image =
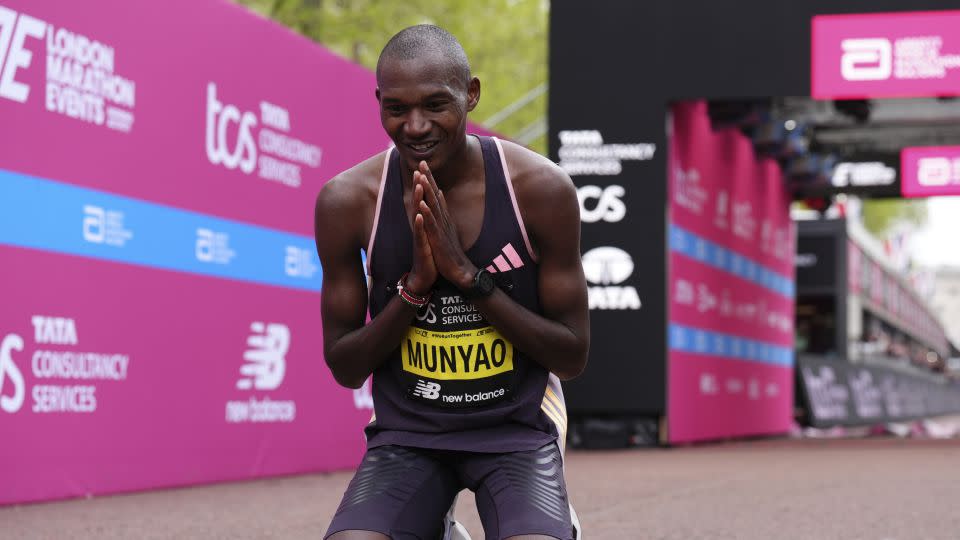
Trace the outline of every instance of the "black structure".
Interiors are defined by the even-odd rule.
[[[798,338],[805,341],[799,348],[803,351],[811,351],[821,356],[845,360],[848,348],[847,335],[847,279],[848,269],[847,246],[848,238],[845,220],[799,221],[798,226],[797,253],[795,259],[797,295],[796,315]]]

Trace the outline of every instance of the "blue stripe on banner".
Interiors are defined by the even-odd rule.
[[[676,351],[732,358],[785,366],[794,366],[794,352],[792,348],[757,341],[717,332],[675,324],[669,324],[669,348]]]
[[[0,170],[0,243],[158,268],[313,291],[320,291],[322,274],[313,238],[283,232],[52,181]]]
[[[671,224],[669,242],[670,249],[700,262],[735,275],[741,278],[752,282],[776,293],[792,300],[795,295],[795,283],[792,279],[767,268],[747,257],[688,231],[678,226]]]

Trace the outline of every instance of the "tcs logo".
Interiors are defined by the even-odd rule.
[[[239,167],[242,172],[249,174],[253,172],[257,161],[257,147],[251,130],[257,125],[257,116],[249,111],[241,112],[236,106],[220,102],[217,97],[216,83],[210,82],[207,87],[207,104],[205,146],[208,159],[213,165],[222,165],[231,170]],[[228,132],[236,129],[236,138],[228,137]]]
[[[24,14],[19,15],[13,10],[0,6],[0,96],[20,103],[26,103],[31,87],[15,80],[17,70],[29,68],[33,58],[33,53],[24,47],[27,37],[41,39],[45,36],[47,25],[42,21]]]
[[[594,185],[586,185],[578,188],[577,193],[580,205],[581,221],[587,223],[593,223],[601,220],[612,223],[619,222],[625,217],[626,207],[621,199],[625,194],[625,189],[619,185],[611,185],[604,188]]]
[[[22,351],[25,341],[17,334],[8,334],[0,343],[0,408],[9,413],[15,413],[20,409],[23,403],[25,390],[23,377],[12,357],[11,351]],[[4,395],[3,390],[8,376],[13,386],[13,395]]]
[[[864,39],[846,39],[841,42],[843,53],[841,57],[841,76],[848,81],[866,81],[885,80],[890,78],[892,74],[893,61],[892,46],[890,40],[883,38],[866,38]]]

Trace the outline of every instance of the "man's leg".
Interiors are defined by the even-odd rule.
[[[453,470],[433,457],[430,451],[393,446],[382,446],[368,451],[348,487],[326,535],[329,540],[381,540],[385,538],[396,540],[437,540],[442,532],[443,518],[461,487]]]
[[[477,505],[487,540],[521,539],[525,540],[546,539],[572,540],[573,534],[568,498],[564,479],[561,454],[556,444],[552,443],[535,451],[485,455],[481,454],[469,454],[464,460],[463,475],[468,487],[475,491]]]

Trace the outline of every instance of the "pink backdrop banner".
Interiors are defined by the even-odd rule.
[[[940,147],[918,147],[904,148],[901,152],[902,192],[905,197],[951,196],[960,195],[960,146],[942,146]]]
[[[0,504],[350,467],[357,463],[363,450],[362,427],[371,416],[370,389],[352,391],[337,387],[324,362],[320,314],[320,267],[313,245],[313,202],[325,180],[388,147],[389,141],[379,124],[374,74],[227,0],[126,1],[0,0],[0,202],[8,205],[0,215],[0,255],[4,270],[0,286],[0,434]]]
[[[165,2],[92,0],[87,2],[0,0],[0,52],[11,51],[1,69],[13,79],[0,87],[0,128],[1,168],[311,236],[314,199],[324,181],[385,148],[391,143],[381,128],[375,98],[375,77],[370,71],[341,58],[310,41],[227,0],[172,0]],[[74,84],[77,72],[94,82]],[[99,43],[97,47],[79,47],[82,40]]]
[[[26,90],[22,102],[0,93],[0,117],[5,118],[0,143],[4,150],[2,168],[302,234],[312,234],[313,200],[324,180],[387,147],[389,141],[379,126],[372,74],[291,32],[225,0],[150,2],[0,1],[0,6],[18,14],[11,30],[35,27],[28,23],[39,20],[40,37],[26,33],[20,56],[31,55],[25,66],[18,67],[9,56],[3,68]],[[80,38],[102,44],[104,61],[86,61]],[[77,68],[92,78],[113,81],[93,88],[70,84]]]
[[[812,47],[811,96],[817,99],[835,99],[941,96],[960,94],[960,17],[960,11],[843,15],[823,15],[814,17],[812,23]]]
[[[795,231],[788,212],[789,197],[781,172],[773,160],[758,159],[749,140],[735,129],[712,131],[705,101],[679,103],[673,106],[669,161],[670,204],[668,414],[671,444],[723,437],[784,432],[789,429],[793,402],[794,274]]]

